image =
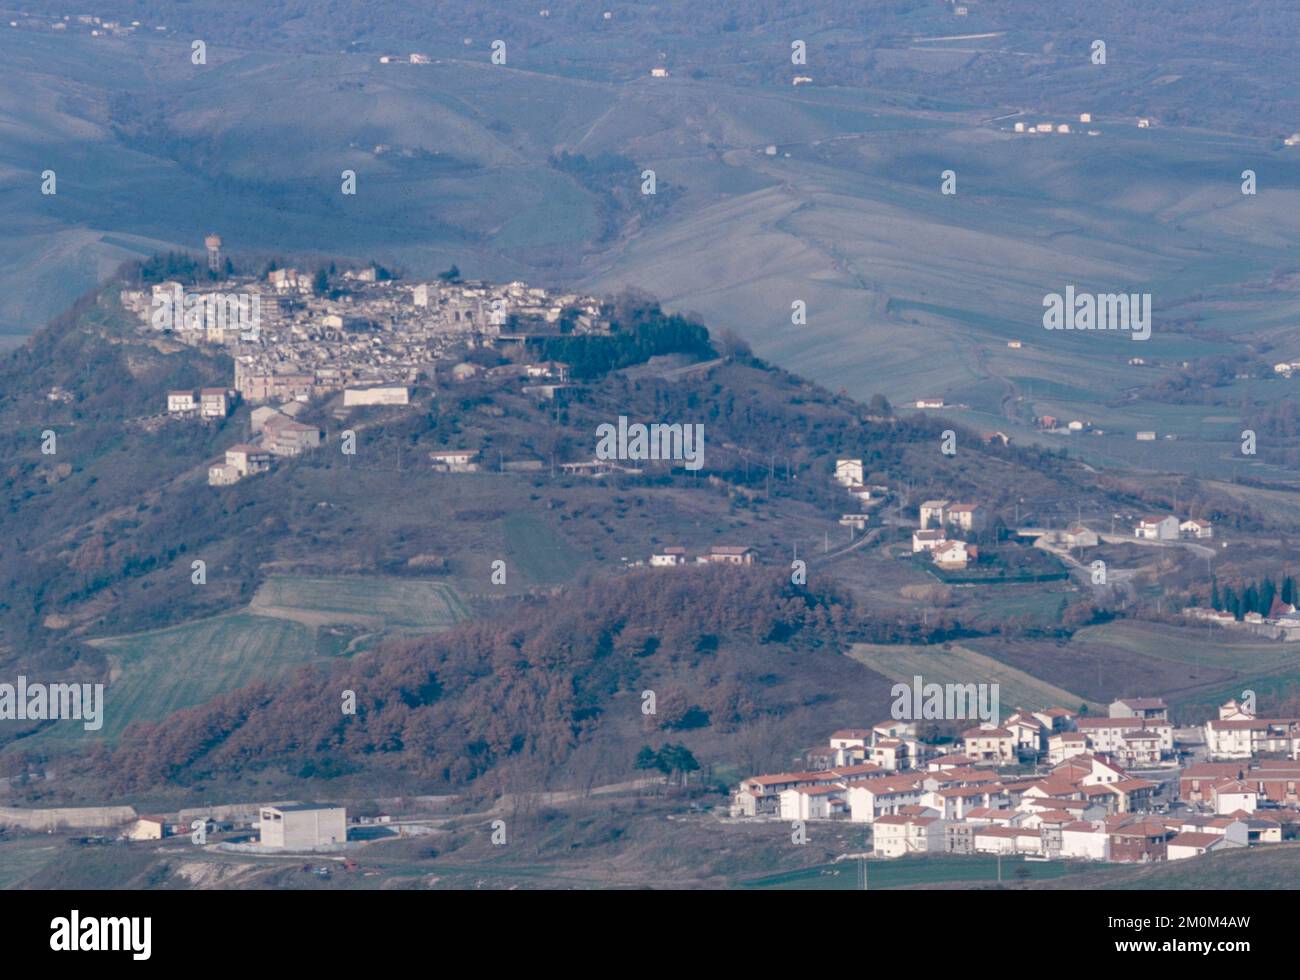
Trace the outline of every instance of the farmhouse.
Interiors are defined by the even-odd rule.
[[[847,487],[863,484],[864,474],[862,459],[837,459],[835,470],[835,481]]]
[[[439,450],[428,453],[434,470],[445,472],[475,472],[479,468],[476,460],[478,453],[474,450]]]
[[[1213,527],[1210,521],[1200,519],[1190,519],[1180,524],[1180,534],[1183,539],[1207,539],[1213,537]]]
[[[1171,515],[1165,516],[1154,515],[1142,518],[1134,528],[1135,537],[1145,540],[1178,540],[1180,533],[1180,524],[1177,518]]]
[[[678,546],[669,546],[650,556],[650,565],[654,567],[667,567],[687,564],[687,556],[685,548]]]
[[[1100,539],[1098,534],[1080,523],[1073,523],[1062,533],[1061,540],[1068,548],[1086,548],[1099,546]]]
[[[945,541],[932,549],[933,561],[939,567],[946,570],[960,570],[965,569],[970,561],[978,558],[978,549],[974,546],[962,541]]]
[[[700,562],[719,564],[754,565],[758,553],[752,547],[742,546],[719,545],[711,547],[707,555],[701,557]]]

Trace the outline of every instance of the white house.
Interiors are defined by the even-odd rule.
[[[984,529],[988,521],[988,513],[981,505],[972,503],[957,503],[949,506],[944,515],[945,523],[957,526],[965,531],[974,533]]]
[[[893,775],[854,781],[847,784],[852,822],[871,823],[880,816],[896,813],[901,807],[920,804],[922,792],[921,780],[915,776]]]
[[[946,533],[941,527],[931,529],[913,531],[912,542],[912,553],[918,553],[924,551],[932,551],[946,543]]]
[[[1109,838],[1103,822],[1076,821],[1065,825],[1062,829],[1062,844],[1060,856],[1066,858],[1077,858],[1100,861],[1109,861]]]
[[[846,487],[861,485],[864,480],[864,473],[862,459],[836,459],[835,481]]]
[[[1082,524],[1073,523],[1062,533],[1061,540],[1068,548],[1084,548],[1097,547],[1100,541],[1099,535]]]
[[[429,457],[434,469],[446,472],[474,472],[479,468],[476,460],[478,453],[473,450],[442,450],[429,452]]]
[[[650,556],[650,565],[656,567],[668,567],[688,564],[688,560],[685,547],[669,546]]]
[[[1240,811],[1253,814],[1258,806],[1258,791],[1245,782],[1238,780],[1228,780],[1212,786],[1211,791],[1216,813],[1220,815],[1230,815]]]
[[[1108,708],[1108,715],[1112,718],[1140,718],[1150,720],[1168,720],[1168,706],[1161,698],[1124,698],[1111,702]]]
[[[1210,833],[1190,832],[1182,832],[1169,840],[1166,846],[1166,859],[1171,861],[1200,856],[1204,854],[1237,846],[1222,835]]]
[[[169,391],[167,395],[167,410],[169,414],[187,414],[195,412],[197,407],[193,391]]]
[[[1176,517],[1170,516],[1149,516],[1141,519],[1134,529],[1135,537],[1145,540],[1177,540],[1180,535],[1180,523]]]
[[[1207,539],[1213,537],[1213,527],[1211,522],[1201,519],[1190,519],[1183,522],[1179,526],[1181,537],[1185,539]]]
[[[846,812],[845,787],[841,783],[822,786],[804,786],[785,790],[780,793],[780,815],[782,820],[824,820]]]
[[[950,505],[948,500],[930,500],[921,503],[919,510],[919,523],[922,530],[929,529],[932,525],[941,527],[946,523],[945,516],[946,508]]]
[[[934,563],[944,569],[958,570],[966,568],[969,561],[975,557],[975,548],[963,541],[946,541],[933,549],[932,553]]]
[[[987,728],[980,727],[969,729],[962,733],[964,754],[982,762],[1005,763],[1013,763],[1017,760],[1016,737],[1006,729],[991,726]]]
[[[874,821],[872,827],[873,850],[876,855],[887,858],[901,857],[911,854],[938,852],[944,850],[944,822],[935,816],[885,815]]]

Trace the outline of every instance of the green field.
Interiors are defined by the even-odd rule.
[[[1001,708],[1004,715],[1017,707],[1032,710],[1062,705],[1074,711],[1081,704],[1088,704],[1090,710],[1104,711],[1103,707],[1071,692],[1038,679],[1023,671],[956,644],[925,647],[899,644],[860,644],[853,645],[847,655],[892,680],[910,684],[915,676],[922,676],[924,684],[935,683],[941,684],[998,683]]]
[[[570,581],[582,562],[582,558],[567,542],[536,517],[521,512],[506,516],[504,523],[504,538],[507,561],[507,584],[556,585]],[[518,569],[523,583],[510,580],[509,572]]]
[[[1156,656],[1194,666],[1215,666],[1240,671],[1243,677],[1264,676],[1300,669],[1300,643],[1282,644],[1217,627],[1178,630],[1176,638],[1160,626],[1135,622],[1117,621],[1080,630],[1073,636],[1073,642],[1104,646],[1124,652],[1136,658]]]
[[[296,620],[311,624],[354,624],[378,628],[389,627],[425,630],[444,628],[470,616],[469,610],[451,586],[437,581],[376,576],[340,576],[320,577],[289,575],[273,575],[258,589],[249,608],[260,615]]]
[[[867,861],[867,890],[905,888],[913,886],[963,882],[984,883],[998,881],[998,861],[995,855],[937,855],[884,861]],[[793,890],[860,890],[857,861],[844,862],[804,869],[738,882],[743,888]],[[1014,884],[1021,881],[1039,881],[1058,878],[1081,869],[1083,864],[1058,862],[1027,862],[1017,857],[1004,857],[1001,862],[1003,884]]]
[[[61,840],[57,843],[34,842],[31,838],[21,838],[0,843],[0,890],[7,890],[17,887],[25,880],[40,871],[59,856]]]
[[[468,610],[452,588],[444,583],[396,578],[273,576],[259,590],[248,609],[152,631],[91,641],[110,658],[111,678],[105,690],[105,716],[102,730],[87,733],[78,722],[60,722],[36,736],[14,744],[19,747],[71,745],[85,739],[116,740],[130,722],[162,720],[176,710],[197,705],[258,680],[275,677],[295,667],[356,651],[353,633],[329,628],[340,625],[375,631],[426,632],[447,627],[468,616]]]

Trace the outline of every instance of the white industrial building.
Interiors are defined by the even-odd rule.
[[[346,808],[329,804],[287,804],[276,806],[265,806],[260,809],[260,843],[264,847],[288,850],[303,850],[346,843]]]

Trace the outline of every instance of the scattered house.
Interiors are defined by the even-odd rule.
[[[225,486],[235,484],[241,477],[240,472],[234,465],[220,462],[214,462],[208,465],[208,485],[213,486]]]
[[[835,472],[835,481],[844,487],[860,486],[864,480],[863,464],[861,459],[836,459]]]
[[[946,508],[950,505],[948,500],[929,500],[920,504],[919,515],[920,528],[924,530],[930,528],[931,524],[941,527],[946,523],[945,516]]]
[[[346,808],[330,804],[290,804],[275,806],[265,806],[260,809],[260,842],[263,847],[287,850],[307,850],[344,844],[347,840]]]
[[[974,546],[962,541],[946,541],[933,549],[932,554],[935,565],[946,570],[958,570],[965,569],[969,562],[978,559],[978,549]]]
[[[267,420],[263,428],[263,442],[272,453],[281,456],[295,456],[308,449],[318,448],[323,442],[323,433],[317,427],[297,422],[283,415],[278,415]]]
[[[168,823],[164,817],[158,816],[143,816],[138,819],[128,828],[126,837],[131,841],[150,840],[160,840],[167,836]]]
[[[170,391],[167,395],[167,410],[170,415],[185,416],[194,414],[198,408],[192,391]]]
[[[927,397],[929,398],[921,398],[916,400],[915,405],[916,409],[941,409],[945,407],[945,403],[943,398]]]
[[[1092,114],[1088,112],[1084,112],[1080,114],[1078,122],[1083,123],[1092,123]]]
[[[808,84],[813,81],[812,77],[799,75],[801,76],[794,76],[792,84],[797,87],[802,84]]]
[[[1144,128],[1142,129],[1150,128],[1151,122],[1149,118],[1139,118],[1137,122],[1138,128]]]
[[[1021,341],[1017,340],[1007,341],[1007,347],[1013,349],[1021,349],[1023,345]]]
[[[229,414],[231,403],[231,391],[224,388],[202,388],[200,392],[200,417],[205,418],[224,418]]]
[[[1181,537],[1185,539],[1208,539],[1213,537],[1213,527],[1210,521],[1202,519],[1190,519],[1181,523],[1179,527]]]
[[[709,550],[708,554],[700,558],[700,562],[720,564],[751,565],[755,563],[757,556],[755,549],[745,546],[724,546],[712,546]]]
[[[1019,133],[1025,133],[1025,123],[1022,121],[1013,123],[1013,128],[1014,132]]]
[[[663,549],[659,552],[651,555],[649,564],[654,567],[661,567],[678,566],[687,564],[688,560],[685,548],[678,546],[671,546]]]
[[[477,460],[478,452],[473,450],[441,450],[429,452],[429,457],[433,467],[436,471],[463,473],[478,471],[479,467]]]
[[[1062,534],[1061,541],[1067,548],[1086,548],[1099,546],[1100,540],[1099,535],[1080,523],[1072,523]]]
[[[838,522],[840,525],[851,527],[859,531],[864,530],[870,522],[871,518],[869,514],[843,514]]]
[[[1135,436],[1137,441],[1156,441],[1157,437],[1157,433],[1155,431],[1147,430],[1142,431],[1138,431]]]
[[[478,375],[481,370],[478,366],[467,362],[462,362],[455,365],[451,370],[452,380],[458,382],[468,380]]]
[[[272,455],[269,450],[248,444],[241,443],[226,449],[226,464],[234,467],[241,478],[267,471],[271,468]]]
[[[660,67],[655,67],[651,69],[651,77],[660,78],[668,77],[669,72],[666,68]]]
[[[924,551],[932,552],[946,543],[946,532],[942,527],[925,530],[915,530],[912,535],[912,553],[915,554]]]
[[[987,526],[988,520],[988,512],[981,505],[970,503],[960,503],[950,505],[944,514],[944,522],[956,526],[969,533],[976,533],[983,530]]]
[[[1142,518],[1134,528],[1135,537],[1145,540],[1178,540],[1180,533],[1180,524],[1177,518],[1171,515],[1165,516],[1154,515]]]

